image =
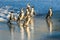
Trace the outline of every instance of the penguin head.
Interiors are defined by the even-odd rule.
[[[21,12],[24,12],[22,7]]]
[[[51,11],[52,10],[51,6],[49,10]]]
[[[51,11],[53,9],[48,9]]]
[[[28,2],[27,7],[30,8],[30,4]]]
[[[34,7],[32,6],[31,10],[34,11]]]
[[[12,11],[8,13],[10,14],[11,15],[15,12]]]
[[[11,13],[14,13],[12,10]]]

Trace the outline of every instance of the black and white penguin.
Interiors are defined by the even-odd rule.
[[[9,15],[10,15],[9,18],[8,23],[11,23],[11,20],[13,20],[13,11],[11,11]]]
[[[50,8],[46,17],[46,19],[48,19],[52,17],[53,13],[52,12],[52,8]]]
[[[35,11],[33,6],[32,6],[30,15],[33,17],[35,15]]]
[[[31,7],[29,3],[28,2],[27,7],[28,11],[31,12]]]
[[[19,20],[20,21],[24,19],[24,12],[22,7],[21,12],[18,17],[17,22]]]
[[[26,20],[27,16],[29,16],[30,14],[30,13],[27,7],[26,11],[24,19],[25,18]]]

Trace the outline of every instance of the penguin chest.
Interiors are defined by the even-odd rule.
[[[52,11],[50,11],[50,18],[52,15]]]
[[[20,20],[23,19],[24,15],[23,13],[20,18]]]

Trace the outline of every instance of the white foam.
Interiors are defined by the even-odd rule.
[[[9,21],[6,19],[9,19],[11,12],[9,12],[9,8],[11,8],[11,6],[5,6],[4,8],[4,6],[0,8],[0,21]],[[16,18],[20,15],[16,13],[13,13],[13,15],[14,15],[16,20],[18,19]],[[11,11],[11,10],[10,9],[10,11]],[[19,11],[18,12],[19,14]]]
[[[0,18],[0,22],[7,22],[7,20],[3,18]]]

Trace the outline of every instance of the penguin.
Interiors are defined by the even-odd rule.
[[[21,21],[24,19],[24,11],[22,7],[21,12],[18,17],[17,22],[18,20]]]
[[[27,7],[25,15],[25,19],[28,18],[26,17],[30,15],[30,13],[28,9]]]
[[[46,19],[51,18],[53,14],[52,12],[52,8],[50,8],[46,17]]]
[[[13,20],[13,11],[10,11],[12,12],[8,15],[10,15],[9,18],[8,23],[11,23],[11,20]]]
[[[32,6],[31,10],[31,14],[29,14],[33,17],[35,14],[34,7]]]
[[[29,3],[28,2],[27,7],[28,11],[31,12],[31,7]]]

